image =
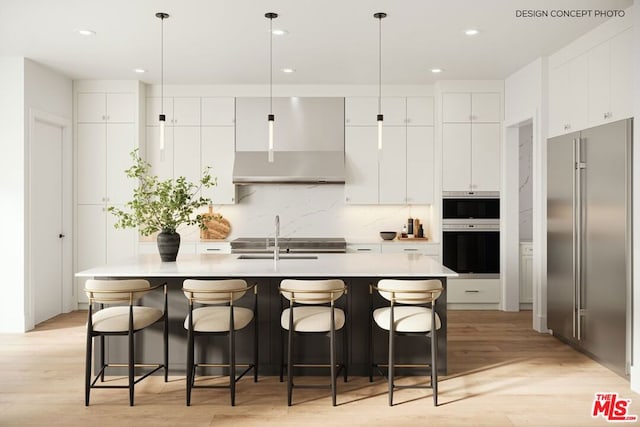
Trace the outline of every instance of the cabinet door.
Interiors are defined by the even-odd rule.
[[[107,121],[111,123],[135,123],[136,120],[137,104],[133,93],[106,93],[106,107]]]
[[[406,101],[407,119],[407,126],[434,126],[434,97],[407,97]]]
[[[235,154],[235,131],[234,127],[220,127],[202,127],[201,154],[202,152],[200,170],[210,167],[211,176],[217,178],[217,185],[204,190],[204,195],[212,200],[213,204],[235,204],[236,188],[232,181],[233,175],[233,166]]]
[[[116,229],[114,225],[116,221],[116,217],[107,211],[106,224],[106,238],[106,263],[111,264],[136,255],[138,240],[138,234],[137,229]],[[123,209],[124,207],[120,205],[119,208]]]
[[[432,204],[434,195],[434,127],[407,127],[407,160],[406,177],[407,183],[406,188],[408,204]]]
[[[187,98],[174,98],[173,103],[173,126],[200,126],[201,119],[200,98],[191,97]]]
[[[380,153],[379,166],[379,204],[406,204],[406,164],[407,160],[406,143],[406,127],[399,127],[387,126],[383,128],[383,147]]]
[[[135,147],[135,124],[121,124],[107,124],[106,129],[106,201],[113,204],[122,204],[131,199],[133,190],[137,183],[135,180],[127,177],[125,171],[134,163],[130,154]]]
[[[610,86],[611,90],[610,98],[611,106],[611,116],[610,121],[614,121],[634,116],[633,115],[633,33],[634,29],[629,29],[610,40],[611,55],[610,57],[611,63],[610,74],[611,72],[611,82]]]
[[[569,90],[570,92],[569,103],[570,131],[586,129],[588,126],[588,67],[587,54],[584,54],[570,61],[569,66]]]
[[[76,222],[77,226],[76,240],[77,244],[77,263],[76,267],[78,271],[106,264],[106,209],[104,204],[101,205],[78,205]],[[78,279],[77,283],[78,289],[78,302],[87,302],[87,297],[83,290],[86,279]]]
[[[403,97],[383,97],[381,103],[384,126],[406,126],[406,99]]]
[[[378,98],[374,97],[354,97],[345,99],[345,122],[346,126],[372,126],[376,125],[378,110]]]
[[[471,165],[471,188],[475,191],[499,191],[500,187],[500,124],[472,124]]]
[[[103,123],[106,119],[106,101],[104,93],[77,93],[77,123]]]
[[[350,204],[378,204],[378,160],[377,137],[377,127],[369,127],[347,127],[345,130],[345,166],[346,170],[345,197],[346,202]]]
[[[173,169],[174,179],[183,176],[190,182],[197,184],[201,177],[200,162],[201,153],[200,148],[200,127],[187,127],[177,126],[173,128],[174,135],[173,142],[174,146],[173,155]]]
[[[444,93],[442,96],[442,114],[443,112],[442,121],[445,123],[467,123],[471,121],[471,93]]]
[[[549,135],[554,136],[561,135],[570,131],[570,115],[569,111],[570,107],[569,72],[569,63],[565,63],[556,68],[550,70],[549,77]]]
[[[496,123],[501,121],[501,110],[500,93],[473,93],[471,96],[471,121],[478,123]]]
[[[77,190],[77,203],[82,204],[104,204],[106,200],[106,125],[104,124],[97,124],[83,123],[77,125],[77,134],[76,138],[77,146],[77,176],[76,180]]]
[[[610,89],[609,85],[610,79],[610,43],[607,41],[590,50],[587,55],[588,67],[588,118],[589,126],[596,126],[607,121],[610,109]]]
[[[162,111],[160,107],[160,103],[161,99],[158,97],[151,98],[146,98],[146,126],[159,126],[159,116]],[[164,107],[165,121],[165,126],[173,126],[173,99],[165,97],[163,103]]]
[[[442,150],[443,159],[442,164],[442,189],[445,191],[469,191],[471,183],[471,124],[442,124],[443,143]]]
[[[161,153],[160,148],[159,127],[155,126],[147,126],[146,131],[146,161],[151,164],[151,168],[150,173],[158,176],[161,180],[173,178],[173,156],[174,152],[173,135],[173,128],[168,126],[165,130],[165,149]]]
[[[201,122],[202,126],[233,126],[235,123],[235,98],[229,97],[210,97],[201,99]]]

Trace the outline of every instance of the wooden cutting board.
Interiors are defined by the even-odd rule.
[[[214,213],[212,208],[210,205],[207,213],[202,214],[208,218],[204,220],[206,228],[200,230],[200,238],[204,240],[221,239],[227,238],[230,233],[231,229],[229,221],[221,215]]]

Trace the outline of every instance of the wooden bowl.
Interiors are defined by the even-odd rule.
[[[397,236],[397,232],[393,231],[382,231],[379,233],[381,238],[384,240],[392,240]]]

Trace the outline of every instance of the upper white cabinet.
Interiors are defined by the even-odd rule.
[[[442,98],[442,121],[445,123],[467,123],[471,122],[482,123],[496,123],[501,121],[501,109],[500,94],[491,92],[487,93],[465,93],[443,93]]]
[[[79,92],[76,97],[77,109],[77,123],[101,123],[105,122],[114,123],[134,123],[136,119],[136,105],[135,98],[133,93],[115,93],[93,92],[89,93]]]
[[[383,110],[384,118],[382,151],[377,150],[377,130],[375,117],[377,113],[377,98],[349,98],[345,99],[346,111],[345,147],[346,169],[345,200],[351,204],[427,204],[433,203],[434,185],[433,172],[434,158],[433,97],[383,97]]]
[[[633,116],[632,79],[633,44],[631,28],[615,37],[591,49],[588,54],[588,126],[593,126]]]
[[[630,117],[633,115],[632,81],[633,67],[633,47],[632,36],[633,30],[629,28],[614,37],[595,46],[583,53],[549,70],[549,136],[555,136]]]
[[[501,94],[492,92],[474,93],[443,93],[442,98],[443,119],[442,130],[442,191],[500,191],[500,186]]]
[[[236,188],[232,181],[232,171],[235,152],[235,97],[174,97],[165,99],[165,114],[168,125],[165,129],[165,152],[160,152],[158,121],[160,98],[147,98],[147,120],[146,159],[152,166],[152,173],[157,175],[162,179],[174,178],[184,176],[190,181],[196,183],[201,179],[203,170],[209,166],[212,177],[217,178],[217,185],[203,191],[203,195],[211,198],[214,204],[234,204],[236,199]]]
[[[201,122],[201,102],[199,97],[176,97],[172,98],[164,98],[164,102],[165,126],[200,126]],[[148,126],[155,126],[159,124],[159,116],[162,112],[161,107],[161,98],[147,98],[147,109],[146,113],[147,119],[146,121]]]
[[[209,97],[201,99],[201,122],[202,126],[235,126],[235,98],[231,97]]]

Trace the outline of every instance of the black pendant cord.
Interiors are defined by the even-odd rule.
[[[382,16],[381,16],[377,19],[379,19],[379,87],[378,108],[378,113],[380,116],[381,112],[381,69],[382,69],[381,65],[382,61],[381,54],[382,50],[381,49],[381,28]]]
[[[273,114],[272,97],[272,91],[273,81],[272,83],[273,68],[272,61],[273,63],[272,56],[273,31],[272,28],[273,18],[270,18],[270,114]]]
[[[163,56],[164,46],[163,47],[164,41],[163,29],[164,21],[164,17],[161,17],[161,110],[161,114],[164,115],[164,111],[163,98],[164,97],[163,90],[163,78],[164,60]]]

